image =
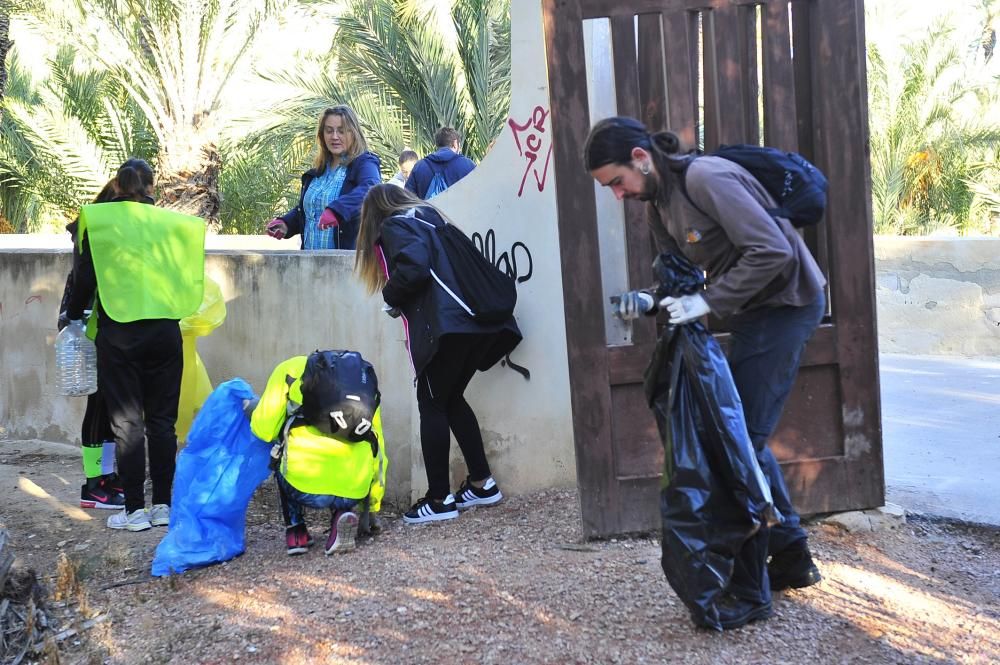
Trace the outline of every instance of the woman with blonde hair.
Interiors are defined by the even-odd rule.
[[[402,317],[416,382],[422,452],[428,481],[428,493],[404,514],[404,521],[411,524],[451,519],[462,509],[496,504],[503,498],[489,468],[476,415],[462,394],[476,372],[488,370],[518,344],[522,337],[513,316],[500,323],[485,324],[474,320],[461,299],[462,290],[437,231],[449,223],[437,209],[404,189],[385,183],[372,188],[363,203],[355,269],[370,295],[380,290],[390,316]],[[455,434],[469,473],[455,495],[450,490],[449,465],[450,432]]]
[[[299,203],[296,207],[267,223],[267,234],[279,239],[296,235],[302,235],[301,249],[355,249],[361,206],[368,189],[381,182],[380,159],[369,150],[356,115],[349,106],[339,105],[325,109],[320,118],[316,134],[317,150],[312,168],[303,174]]]

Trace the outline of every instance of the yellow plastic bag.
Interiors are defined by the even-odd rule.
[[[182,337],[183,359],[183,370],[176,425],[176,432],[179,443],[185,441],[194,418],[213,389],[211,382],[196,347],[196,337],[207,336],[224,322],[226,315],[226,304],[219,285],[206,275],[204,282],[204,292],[202,304],[195,313],[181,320],[179,324]]]

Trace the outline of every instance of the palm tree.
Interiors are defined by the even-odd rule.
[[[325,108],[337,102],[351,106],[359,114],[369,146],[380,156],[386,176],[394,171],[398,154],[409,147],[424,155],[434,149],[433,135],[441,126],[453,126],[464,137],[463,152],[475,161],[482,158],[502,129],[509,111],[511,87],[509,0],[455,0],[451,9],[449,30],[442,32],[435,15],[428,16],[422,0],[351,0],[335,20],[338,27],[334,51],[317,60],[297,63],[292,70],[259,72],[268,83],[297,91],[291,99],[273,106],[268,115],[245,120],[256,128],[247,138],[228,147],[225,165],[236,164],[239,168],[224,178],[223,226],[227,229],[259,229],[260,222],[284,206],[297,194],[298,176],[308,165],[313,147],[316,120]],[[240,172],[251,178],[256,171],[247,164],[271,165],[271,174],[288,182],[283,196],[275,198],[278,181],[242,178]],[[326,1],[332,7],[342,3]]]
[[[91,199],[124,160],[132,155],[152,159],[159,152],[155,136],[143,112],[114,77],[102,69],[88,69],[80,61],[79,53],[71,46],[62,46],[50,61],[48,78],[36,85],[21,66],[16,48],[10,53],[4,115],[0,121],[0,196],[5,218],[13,231],[35,231],[49,219],[60,225],[77,213],[78,206]]]
[[[55,33],[66,35],[109,73],[148,119],[158,147],[156,158],[161,205],[198,215],[215,223],[220,207],[219,184],[220,157],[218,145],[221,111],[232,79],[265,23],[288,5],[291,0],[75,0],[70,3],[50,3],[41,16]]]
[[[991,88],[969,84],[963,76],[963,62],[950,28],[938,26],[904,48],[901,63],[888,62],[874,42],[868,48],[873,210],[876,232],[904,234],[927,232],[937,226],[950,226],[965,232],[975,220],[977,184],[996,167],[983,158],[986,150],[995,152],[1000,142],[1000,127],[990,123],[982,101]]]
[[[510,27],[509,0],[456,0],[451,10],[452,35],[443,34],[420,0],[352,0],[337,20],[338,30],[333,52],[323,59],[312,63],[296,63],[294,70],[260,73],[267,82],[298,90],[296,97],[276,106],[249,143],[286,147],[304,138],[309,142],[322,109],[336,102],[351,105],[361,118],[368,141],[388,168],[394,168],[396,155],[406,147],[425,153],[434,149],[433,135],[442,126],[453,126],[464,138],[463,153],[479,160],[502,129],[510,104]]]
[[[988,63],[993,57],[997,41],[997,28],[1000,23],[1000,0],[980,0],[980,6],[979,8],[983,15],[983,24],[979,46],[983,50],[984,62]]]
[[[7,77],[6,62],[7,55],[10,48],[9,32],[10,24],[10,16],[6,6],[6,0],[0,0],[0,114],[2,114],[2,103],[4,90],[6,86]]]
[[[4,104],[3,99],[7,81],[7,72],[6,61],[8,52],[10,48],[9,32],[10,22],[10,15],[7,6],[7,0],[0,0],[0,121],[2,121]],[[9,233],[13,231],[13,226],[3,213],[4,212],[0,211],[0,233]]]
[[[433,148],[433,134],[442,126],[453,126],[465,139],[463,151],[473,159],[481,159],[503,127],[510,105],[510,25],[509,2],[492,2],[488,0],[458,0],[452,7],[451,17],[455,32],[454,45],[449,47],[447,36],[439,31],[434,20],[422,12],[423,4],[412,0],[355,0],[339,21],[337,54],[342,74],[357,89],[383,102],[387,113],[401,118],[405,136],[412,146],[426,152]]]

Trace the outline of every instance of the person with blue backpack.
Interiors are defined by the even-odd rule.
[[[460,153],[460,136],[457,131],[449,127],[442,127],[435,135],[436,151],[416,162],[404,186],[423,200],[430,200],[466,176],[475,169],[475,163]]]
[[[794,382],[805,346],[826,311],[824,275],[795,227],[819,222],[825,203],[826,180],[819,171],[800,156],[757,146],[726,147],[711,156],[682,152],[678,137],[670,132],[650,133],[642,123],[629,117],[611,117],[598,122],[591,130],[582,153],[586,167],[597,182],[611,189],[616,198],[647,201],[647,219],[659,252],[681,255],[706,271],[707,287],[699,293],[656,301],[651,291],[630,291],[614,301],[617,315],[626,320],[666,310],[672,325],[684,325],[710,314],[726,319],[732,335],[728,360],[743,407],[748,431],[783,523],[770,528],[767,537],[769,560],[763,589],[741,589],[735,580],[726,628],[770,616],[770,590],[807,587],[821,580],[778,464],[767,443],[775,429]]]

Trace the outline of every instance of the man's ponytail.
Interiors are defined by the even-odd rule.
[[[678,155],[681,151],[681,145],[679,137],[675,133],[668,131],[662,131],[654,134],[650,137],[655,148],[666,155],[671,156]]]

